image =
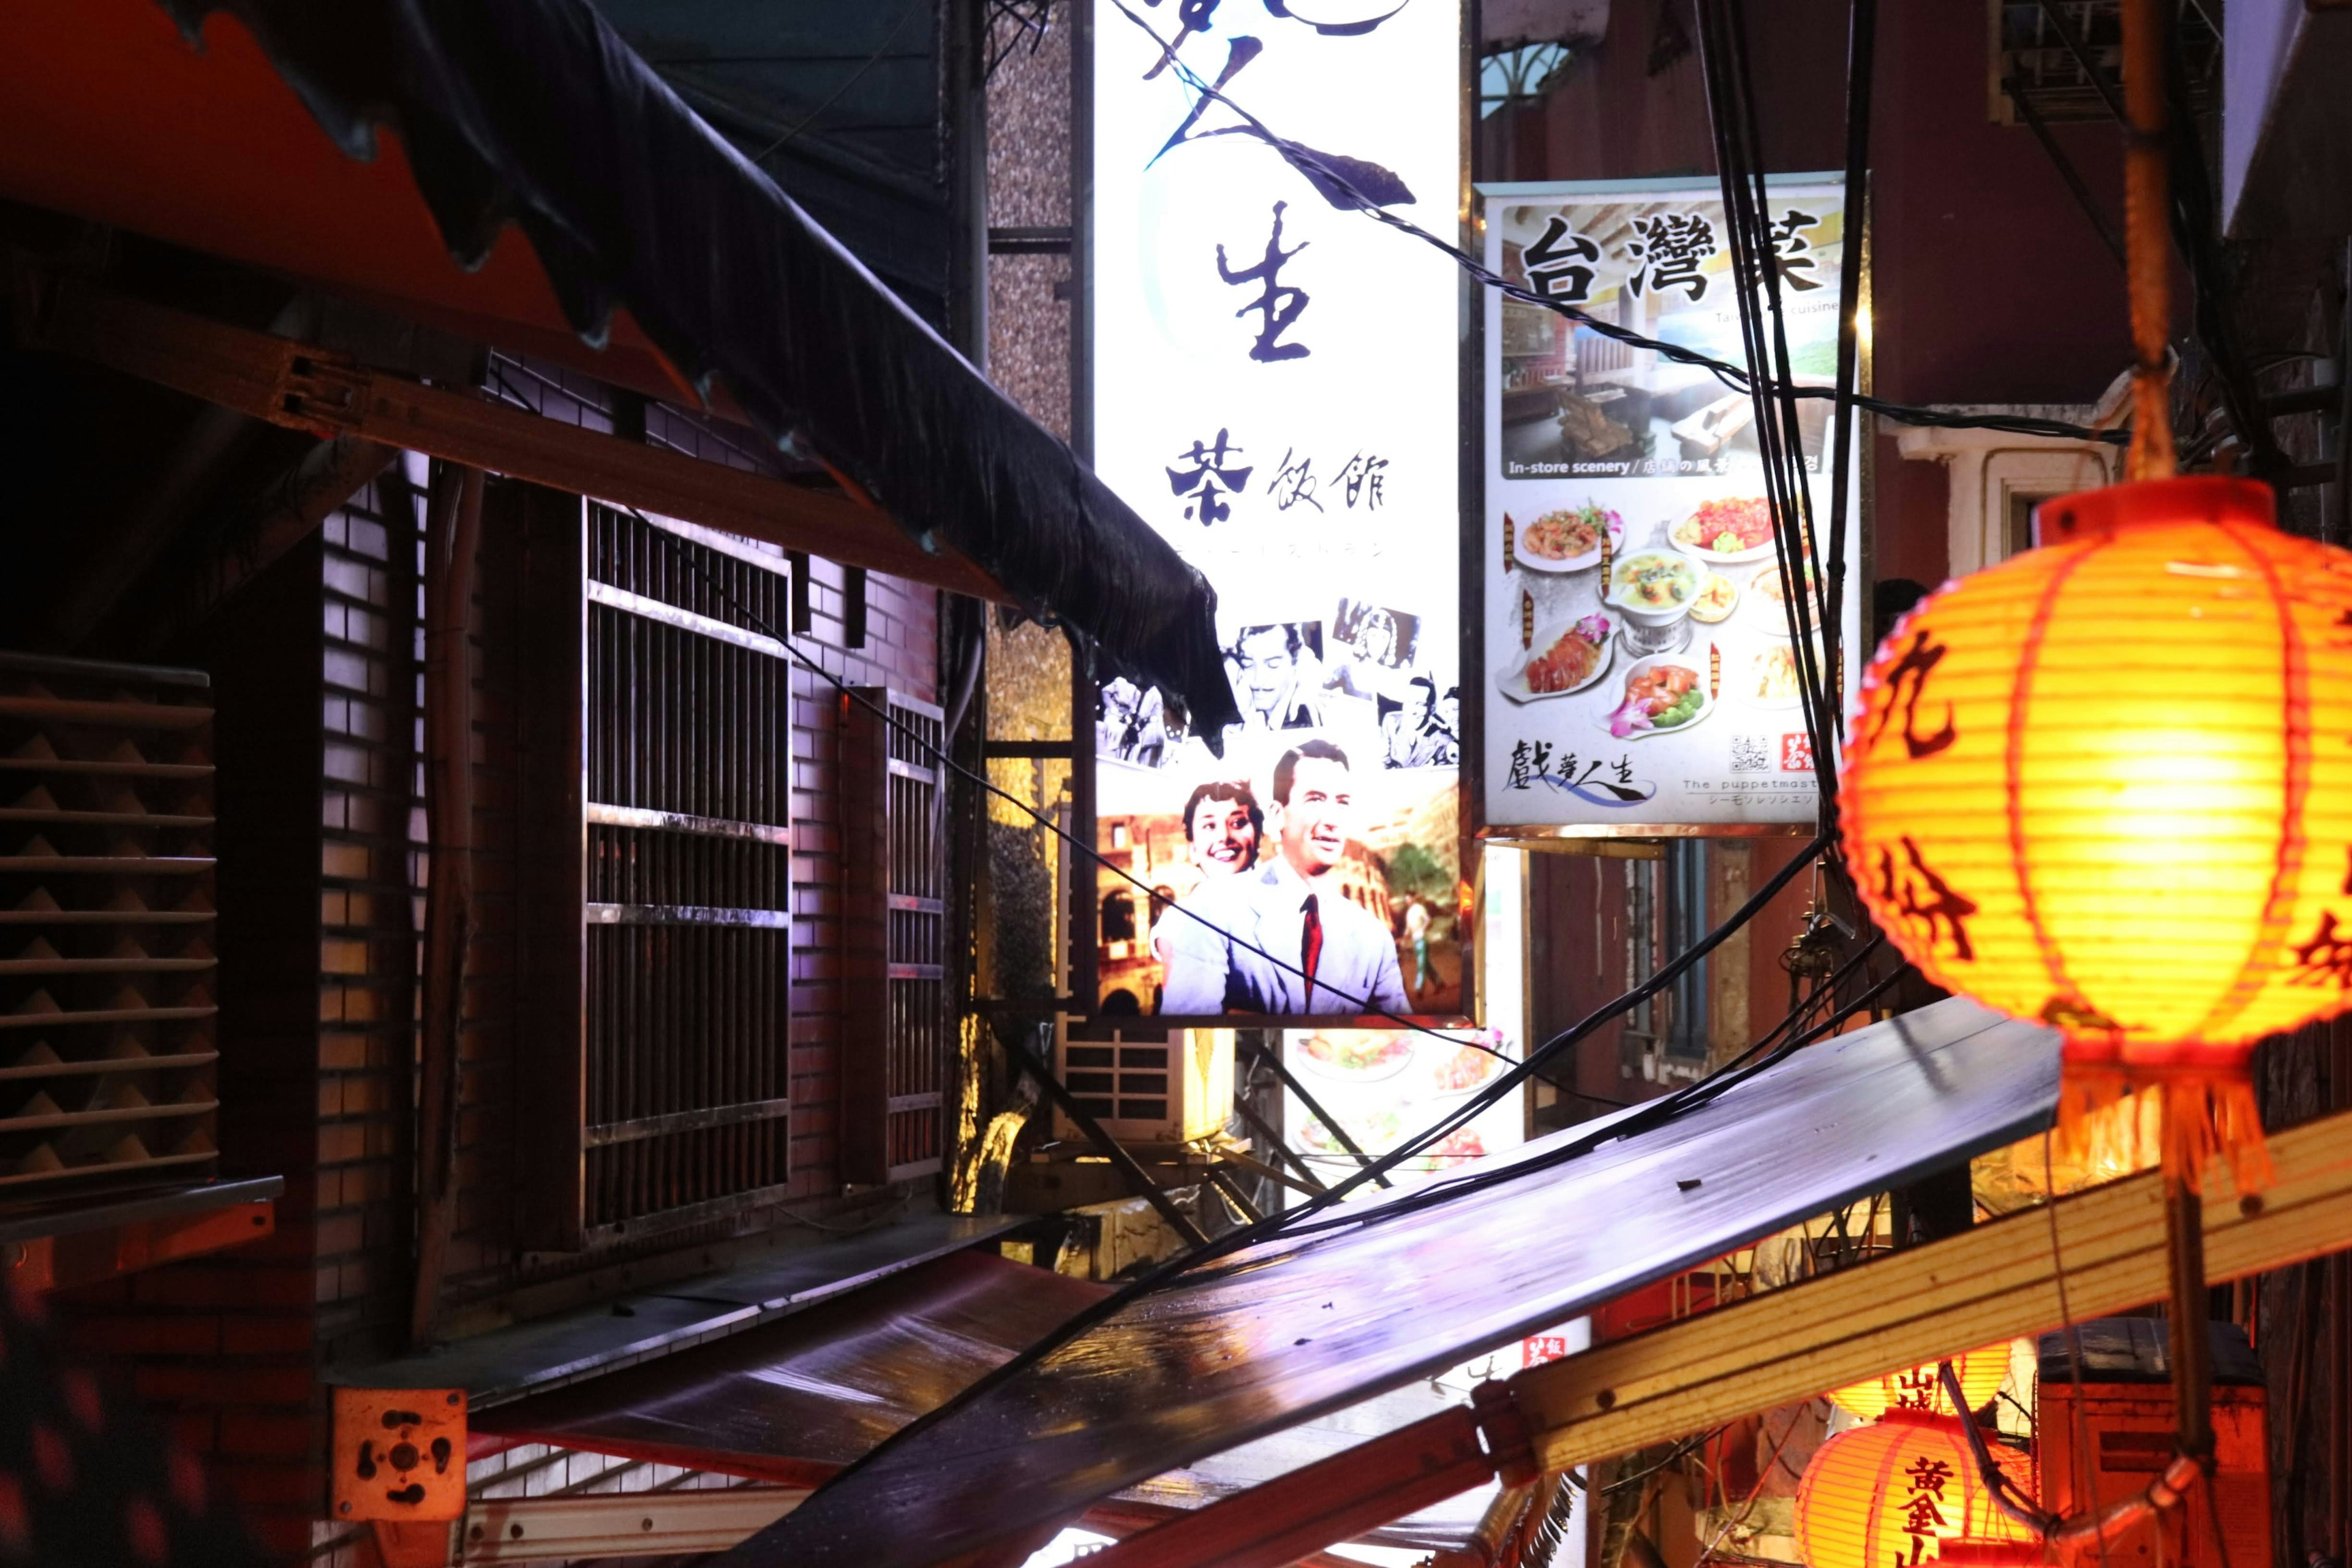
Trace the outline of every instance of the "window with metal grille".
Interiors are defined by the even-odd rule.
[[[586,1247],[729,1216],[782,1199],[789,1181],[792,891],[790,668],[784,646],[750,628],[781,624],[790,608],[786,560],[710,531],[572,502],[530,528],[532,637],[551,650],[568,634],[577,666],[548,654],[544,689],[524,694],[526,835],[523,897],[547,950],[524,977],[546,1100],[528,1229],[540,1246]],[[567,906],[578,950],[563,952],[558,925]]]
[[[2120,95],[2121,0],[1989,0],[1992,35],[1990,102],[1993,119],[2003,123],[2019,122],[2017,99],[2022,97],[2035,116],[2045,121],[2109,120],[2114,116],[2099,88],[2100,79]],[[2194,110],[2200,112],[2218,101],[2221,47],[2219,0],[2178,0],[2173,35],[2182,58]]]
[[[938,758],[944,731],[941,710],[885,688],[869,686],[842,699],[844,849],[847,868],[850,1030],[844,1042],[841,1146],[845,1181],[875,1185],[928,1174],[940,1168],[944,1143],[944,1092],[950,1046],[944,855]]]

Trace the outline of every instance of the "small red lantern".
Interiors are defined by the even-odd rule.
[[[1876,1420],[1892,1410],[1906,1409],[1954,1415],[1941,1383],[1941,1362],[1933,1362],[1832,1391],[1828,1396],[1837,1406],[1866,1420]],[[2005,1343],[1949,1357],[1969,1410],[1979,1410],[1996,1397],[2009,1370],[2010,1347]]]
[[[2268,1180],[2246,1063],[2254,1042],[2345,1008],[2352,988],[2352,552],[2279,532],[2268,488],[2221,477],[2120,485],[2042,504],[2043,546],[1944,587],[1895,626],[1866,675],[1842,775],[1846,859],[1880,928],[1934,983],[2064,1032],[2069,1122],[2129,1088],[2158,1085],[2167,1095],[2165,1167],[2193,1184],[2216,1147],[2231,1152],[2242,1188]]]

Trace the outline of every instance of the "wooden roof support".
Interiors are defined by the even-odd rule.
[[[1873,1263],[1764,1295],[1528,1371],[1512,1381],[1546,1469],[1567,1469],[1952,1352],[2127,1310],[2166,1298],[2168,1285],[2165,1188],[2153,1172],[2060,1200]],[[2217,1284],[2352,1247],[2352,1112],[2305,1124],[2272,1138],[2280,1180],[2258,1196],[2210,1194],[2203,1213],[2207,1279]]]
[[[1006,591],[966,558],[944,550],[928,552],[885,514],[837,496],[539,416],[477,395],[362,367],[349,355],[121,296],[79,279],[39,279],[19,290],[21,336],[31,345],[80,357],[271,423],[328,437],[357,437],[531,481],[992,601],[1010,603]]]
[[[2167,1201],[2161,1174],[2151,1171],[1863,1266],[1774,1291],[1518,1373],[1506,1384],[1537,1461],[1547,1474],[1607,1458],[1955,1352],[2119,1312],[2165,1298],[2168,1289]],[[1125,1541],[1088,1560],[1095,1568],[1272,1568],[1421,1506],[1484,1481],[1497,1465],[1461,1447],[1474,1421],[1460,1409],[1448,1458],[1413,1457],[1416,1436],[1442,1417],[1383,1437]],[[2352,1112],[2344,1112],[2272,1137],[2278,1180],[2258,1196],[2212,1193],[2203,1209],[2206,1279],[2217,1284],[2352,1247]],[[1495,1411],[1475,1423],[1494,1447]],[[1419,1483],[1401,1485],[1400,1463]]]

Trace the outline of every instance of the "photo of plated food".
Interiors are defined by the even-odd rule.
[[[1622,689],[1622,700],[1602,720],[1603,726],[1617,739],[1631,739],[1681,731],[1701,721],[1713,706],[1705,669],[1697,662],[1676,658],[1652,658],[1638,661],[1628,669]]]
[[[1785,578],[1780,567],[1775,563],[1759,570],[1750,583],[1747,597],[1750,605],[1746,623],[1768,635],[1786,639],[1790,635],[1788,595]],[[1818,606],[1818,584],[1810,564],[1803,571],[1807,588],[1815,595],[1814,603]]]
[[[1570,622],[1557,621],[1538,626],[1527,653],[1496,678],[1498,690],[1517,702],[1570,695],[1593,684],[1605,674],[1612,658],[1612,620],[1605,616],[1589,615]]]
[[[1755,648],[1735,665],[1736,671],[1729,682],[1735,694],[1748,706],[1764,710],[1792,709],[1800,705],[1800,676],[1792,645],[1784,641]]]
[[[1436,1095],[1445,1097],[1465,1094],[1485,1083],[1503,1070],[1506,1063],[1494,1050],[1472,1044],[1463,1044],[1441,1062],[1434,1070]]]
[[[1407,1034],[1349,1030],[1316,1033],[1308,1037],[1303,1049],[1307,1062],[1318,1074],[1348,1081],[1370,1082],[1392,1077],[1410,1064],[1413,1055],[1413,1038]]]
[[[1673,528],[1671,538],[1676,547],[1711,563],[1740,563],[1763,559],[1772,552],[1772,524],[1768,500],[1760,497],[1705,500]]]
[[[1688,644],[1691,634],[1686,619],[1699,594],[1704,568],[1689,557],[1661,549],[1630,553],[1614,566],[1604,604],[1623,611],[1627,623],[1622,634],[1628,651],[1638,656],[1677,651]]]
[[[1600,564],[1604,539],[1621,540],[1624,524],[1619,514],[1589,501],[1581,507],[1547,511],[1518,529],[1513,552],[1517,563],[1535,572],[1567,573],[1588,569]]]
[[[1693,619],[1708,625],[1718,624],[1730,617],[1739,601],[1742,590],[1720,572],[1708,571],[1689,612]]]

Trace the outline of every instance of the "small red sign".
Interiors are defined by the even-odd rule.
[[[1808,773],[1815,771],[1810,738],[1805,732],[1783,733],[1780,739],[1780,771]]]
[[[1523,1366],[1531,1367],[1561,1359],[1572,1352],[1567,1337],[1557,1334],[1543,1334],[1526,1337],[1523,1342]]]

